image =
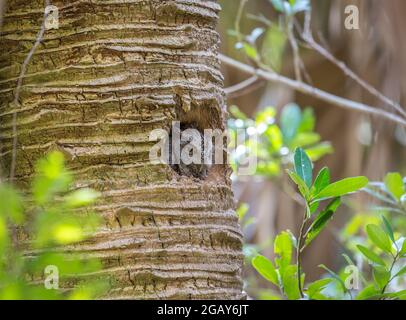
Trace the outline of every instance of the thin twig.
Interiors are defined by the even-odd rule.
[[[239,91],[237,91],[226,96],[229,98],[236,98],[249,94],[254,91],[262,87],[266,84],[266,81],[262,79],[260,79],[260,80],[254,83],[250,86]]]
[[[263,15],[261,14],[259,15],[247,14],[247,18],[252,20],[255,21],[260,22],[264,24],[268,27],[271,27],[272,25],[272,21],[268,19]]]
[[[406,117],[406,113],[399,104],[393,101],[373,87],[364,80],[362,79],[354,72],[343,62],[337,59],[328,51],[323,47],[317,43],[312,39],[304,38],[308,45],[309,45],[317,52],[335,65],[343,71],[345,75],[346,75],[358,83],[361,87],[380,100],[386,104],[392,107],[401,114]]]
[[[224,90],[228,97],[235,96],[237,95],[235,94],[241,95],[239,94],[241,91],[245,91],[248,87],[248,89],[250,88],[257,83],[258,83],[258,77],[255,75],[237,84],[224,89]],[[261,81],[263,81],[262,78]]]
[[[235,98],[249,94],[254,91],[260,88],[265,84],[266,84],[266,81],[262,79],[259,79],[259,80],[252,84],[252,85],[242,89],[242,90],[231,93],[226,96],[229,98]]]
[[[240,28],[240,25],[242,17],[243,10],[248,0],[240,0],[240,4],[239,5],[235,22],[235,29],[237,36],[238,42],[241,42],[242,40]]]
[[[293,33],[293,23],[291,19],[288,20],[286,28],[288,37],[293,54],[293,62],[296,80],[300,82],[302,82],[301,69],[301,65],[302,65],[299,52],[299,48],[296,40]]]
[[[395,255],[389,271],[390,277],[390,278],[384,286],[381,291],[382,296],[385,292],[388,286],[396,276],[392,276],[392,272],[395,265],[399,257],[399,252],[397,252],[396,257]]]
[[[375,88],[364,80],[362,79],[343,62],[339,60],[332,54],[326,49],[315,41],[312,34],[310,27],[310,16],[308,13],[305,17],[305,23],[304,32],[302,33],[302,37],[306,44],[326,59],[335,65],[347,76],[356,82],[365,90],[386,104],[393,108],[405,117],[406,117],[406,112],[399,103],[392,100],[380,92]]]
[[[311,19],[312,13],[311,9],[310,9],[305,12],[304,21],[304,34],[311,34]]]
[[[332,104],[338,107],[373,115],[381,117],[406,127],[406,119],[403,118],[393,113],[373,107],[369,105],[354,101],[341,97],[335,95],[298,81],[285,77],[272,71],[266,70],[263,68],[255,68],[246,64],[221,54],[220,53],[219,58],[223,63],[248,74],[255,75],[268,81],[279,83],[283,84],[299,92],[303,93]]]
[[[45,0],[45,4],[43,20],[40,31],[38,32],[36,40],[33,46],[29,52],[23,63],[21,67],[21,71],[18,79],[13,102],[13,106],[15,109],[13,113],[12,124],[12,133],[13,137],[12,152],[12,160],[10,170],[10,181],[14,181],[15,170],[16,164],[17,142],[17,110],[16,108],[21,106],[19,101],[20,97],[23,80],[27,71],[28,64],[29,64],[35,51],[41,42],[43,38],[46,29],[45,24],[47,17],[48,13],[46,12],[45,8],[50,5],[50,0]]]
[[[308,84],[313,85],[313,83],[312,79],[306,69],[306,67],[303,61],[304,60],[299,57],[300,67],[304,77]],[[294,40],[300,48],[301,47],[311,49],[306,43],[299,38],[299,39],[294,38]],[[297,30],[300,30],[300,26],[296,18],[293,17],[293,24]],[[306,18],[305,20],[305,28],[306,26]]]
[[[301,280],[301,256],[302,250],[301,245],[302,247],[302,241],[304,238],[304,231],[307,220],[307,209],[305,209],[304,214],[304,215],[300,229],[296,251],[297,269],[297,275],[298,287],[301,298],[304,298],[304,295]]]

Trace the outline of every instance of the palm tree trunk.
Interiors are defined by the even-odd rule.
[[[172,121],[179,121],[185,126],[192,125],[200,128],[224,128],[224,99],[222,79],[217,58],[219,37],[215,29],[220,7],[215,0],[52,1],[59,9],[59,30],[46,30],[44,38],[30,61],[23,83],[19,103],[12,103],[22,63],[33,44],[42,21],[44,5],[41,1],[10,0],[3,21],[0,58],[0,119],[1,159],[6,173],[10,170],[13,145],[13,112],[17,115],[16,181],[22,185],[28,182],[33,172],[33,162],[51,149],[61,150],[67,156],[69,168],[76,174],[76,187],[88,186],[102,191],[102,200],[93,208],[105,218],[105,226],[90,240],[75,249],[99,257],[103,263],[103,272],[113,277],[113,286],[109,298],[239,299],[243,298],[241,274],[242,260],[242,237],[235,212],[227,165],[214,165],[204,180],[180,175],[167,165],[152,165],[149,160],[149,134],[153,129],[170,127]]]

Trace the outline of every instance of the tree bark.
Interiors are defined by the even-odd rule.
[[[33,162],[51,149],[61,150],[68,158],[68,166],[76,175],[75,187],[92,187],[102,192],[102,198],[93,209],[105,218],[105,225],[89,240],[73,249],[100,258],[103,264],[103,273],[113,277],[112,287],[107,298],[164,299],[239,299],[243,298],[241,274],[242,262],[242,236],[235,212],[227,165],[214,165],[204,180],[180,175],[167,165],[152,165],[149,160],[149,151],[154,142],[149,142],[149,134],[153,129],[170,128],[172,121],[180,121],[184,126],[193,125],[200,129],[211,128],[224,129],[225,104],[222,78],[217,57],[219,38],[215,28],[220,8],[215,0],[114,0],[52,1],[59,9],[59,30],[46,30],[44,38],[30,61],[23,83],[19,104],[12,104],[22,63],[33,44],[42,22],[44,6],[42,1],[10,0],[4,18],[1,37],[0,68],[0,152],[4,171],[9,173],[13,146],[13,112],[17,115],[16,183],[26,186],[33,173]]]

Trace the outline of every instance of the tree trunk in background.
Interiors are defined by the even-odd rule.
[[[60,26],[58,30],[47,30],[44,39],[31,60],[23,85],[19,108],[11,104],[22,62],[33,44],[42,21],[44,5],[42,1],[9,0],[2,30],[0,61],[0,101],[1,159],[7,173],[10,169],[12,146],[12,114],[17,111],[18,144],[16,177],[19,184],[26,186],[32,174],[34,161],[52,149],[59,149],[68,157],[68,167],[76,173],[76,187],[92,187],[102,192],[102,197],[94,209],[105,217],[106,226],[89,241],[75,248],[79,252],[88,252],[102,259],[105,274],[113,276],[114,284],[108,298],[192,298],[243,299],[241,272],[242,262],[242,237],[235,213],[227,165],[214,165],[205,180],[199,180],[179,175],[167,165],[152,165],[149,161],[149,132],[154,129],[170,127],[171,121],[178,120],[185,126],[192,125],[200,128],[224,128],[224,99],[222,79],[217,58],[219,37],[215,29],[220,7],[216,1],[191,0],[53,1],[59,9]]]

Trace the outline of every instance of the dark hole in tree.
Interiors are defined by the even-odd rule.
[[[174,127],[171,127],[169,134],[169,154],[168,156],[169,164],[173,170],[177,172],[179,175],[197,178],[203,180],[206,178],[211,167],[211,164],[206,162],[204,154],[205,150],[204,135],[204,131],[199,128],[196,123],[180,123],[180,126],[176,130],[180,130],[176,133],[173,132]],[[183,150],[189,151],[189,158],[193,156],[198,157],[200,161],[194,161],[191,163],[186,164],[182,156],[180,156]],[[195,153],[200,149],[200,154]],[[180,139],[176,138],[180,135]]]

